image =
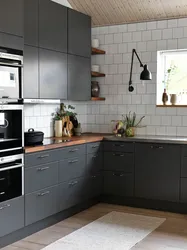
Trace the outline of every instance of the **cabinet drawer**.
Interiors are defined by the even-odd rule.
[[[29,193],[42,189],[52,186],[57,185],[58,183],[58,162],[52,162],[54,163],[45,164],[30,168],[26,168],[25,173],[25,192],[26,194]]]
[[[62,182],[70,180],[74,178],[80,177],[85,175],[86,169],[86,157],[87,156],[83,155],[82,156],[74,158],[66,159],[62,161],[59,162],[59,182]]]
[[[105,142],[104,145],[104,150],[107,151],[113,151],[128,152],[134,152],[134,145],[133,143],[121,142],[115,141],[113,142]]]
[[[67,209],[76,205],[87,199],[88,195],[88,191],[87,186],[88,183],[86,178],[82,177],[84,178],[79,178],[71,180],[67,182],[61,183],[58,187],[58,210],[61,211]]]
[[[107,171],[109,172],[104,172],[104,194],[108,195],[123,196],[133,196],[133,191],[134,179],[133,174],[127,174],[123,172],[111,171]]]
[[[180,201],[186,203],[187,203],[187,178],[181,178],[181,182],[180,197]]]
[[[46,151],[37,152],[39,153],[26,154],[25,157],[25,167],[30,167],[34,166],[48,163],[57,161],[59,152],[58,150],[44,150]]]
[[[86,154],[86,145],[78,145],[76,146],[70,147],[66,147],[62,149],[59,150],[60,159],[64,159],[77,157],[81,155],[82,155],[82,156]]]
[[[98,152],[103,150],[103,143],[101,142],[94,142],[96,143],[91,143],[87,144],[87,154],[92,154],[93,153],[94,154]]]
[[[87,155],[87,159],[86,172],[89,174],[97,173],[101,171],[103,168],[103,152],[97,152],[99,153],[95,153],[89,154]]]
[[[133,153],[115,152],[105,152],[104,155],[104,170],[112,170],[119,171],[130,172],[134,172],[134,155]]]
[[[25,197],[25,222],[26,226],[33,223],[45,218],[56,213],[57,211],[57,186],[56,186],[45,189],[43,189],[39,191],[29,194],[28,193]]]
[[[24,227],[24,198],[23,196],[12,200],[0,203],[0,220],[1,224],[0,229],[0,237],[15,231],[19,229]]]
[[[187,177],[187,156],[183,156],[181,162],[181,177]]]

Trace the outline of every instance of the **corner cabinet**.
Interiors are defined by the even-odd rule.
[[[44,49],[39,49],[39,83],[40,81],[39,88],[40,98],[65,99],[67,99],[67,54],[62,53],[48,50]]]
[[[89,58],[79,57],[81,56],[68,55],[68,100],[79,101],[86,101],[91,99],[91,83],[90,85],[91,79],[90,71],[91,67],[91,59]]]
[[[84,14],[71,9],[68,9],[68,53],[71,54],[90,58],[91,56],[91,17]]]

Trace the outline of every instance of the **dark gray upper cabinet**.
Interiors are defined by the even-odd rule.
[[[39,0],[39,47],[53,50],[62,52],[67,53],[67,8],[59,4],[53,2],[49,0]]]
[[[23,92],[23,98],[39,98],[39,94],[38,77],[38,48],[25,45],[24,48],[24,68],[23,73],[24,71]]]
[[[177,202],[179,201],[180,179],[180,146],[176,145],[145,144],[137,143],[135,146],[135,196],[137,197],[158,200],[172,201]]]
[[[91,98],[91,63],[89,58],[85,58],[77,56],[69,55],[68,56],[68,100],[83,101],[90,100]]]
[[[40,74],[39,78],[40,94],[40,98],[64,99],[67,99],[67,55],[62,53],[43,49],[39,49],[39,74]]]
[[[23,37],[23,35],[24,15],[23,11],[24,5],[24,0],[1,0],[0,3],[0,32],[3,32]]]
[[[24,0],[24,43],[28,45],[38,46],[38,26],[39,4],[39,0]]]
[[[15,49],[24,51],[23,50],[24,46],[24,41],[23,37],[16,36],[14,35],[8,34],[1,32],[0,33],[0,46],[3,47]]]
[[[85,57],[91,57],[91,17],[71,9],[68,9],[68,53],[70,54],[77,55]]]

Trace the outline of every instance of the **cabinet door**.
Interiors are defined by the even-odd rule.
[[[25,196],[25,222],[26,226],[33,223],[45,218],[56,213],[57,211],[57,186],[56,186],[38,191],[34,193],[29,194]]]
[[[39,79],[40,79],[39,83],[40,89],[40,98],[57,99],[67,99],[67,55],[59,52],[51,51],[43,49],[39,49],[39,68],[40,74]]]
[[[180,177],[180,146],[171,145],[149,144],[139,144],[141,143],[135,145],[135,196],[144,198],[161,200],[172,201],[176,202],[179,201]]]
[[[0,203],[0,220],[1,224],[0,229],[0,237],[2,237],[5,235],[15,231],[19,229],[24,227],[24,197],[18,197],[20,198],[12,199],[12,200]]]
[[[103,152],[97,152],[99,153],[89,154],[87,156],[87,163],[86,170],[88,174],[92,174],[100,172],[103,168]]]
[[[39,0],[24,0],[24,43],[28,45],[38,46],[38,17],[39,13],[38,10],[39,4]]]
[[[91,17],[84,14],[71,9],[68,9],[68,53],[70,54],[77,55],[85,57],[91,57]]]
[[[58,187],[58,200],[59,204],[58,208],[60,212],[61,211],[69,208],[81,203],[83,201],[87,199],[88,195],[87,182],[87,178],[81,177],[83,178],[79,178],[71,180],[67,182],[61,183]]]
[[[97,175],[92,175],[92,176],[88,178],[88,184],[89,192],[88,199],[89,199],[100,196],[102,192],[103,188],[103,178],[102,174],[95,174]]]
[[[67,8],[61,5],[49,0],[39,0],[39,47],[53,50],[67,53]]]
[[[0,32],[3,32],[23,37],[23,30],[24,20],[23,22],[24,17],[23,16],[24,0],[18,0],[14,1],[10,0],[1,0],[0,3]]]
[[[79,56],[68,55],[68,100],[83,101],[90,100],[91,98],[91,72],[90,59],[88,58],[79,57]]]
[[[120,172],[116,171],[104,171],[104,194],[106,195],[123,196],[127,196],[131,197],[133,196],[134,180],[133,174],[129,173]]]
[[[24,48],[24,67],[23,72],[24,72],[23,91],[23,98],[39,98],[39,94],[38,77],[38,69],[39,71],[38,64],[38,48],[25,45]]]
[[[14,35],[8,34],[1,32],[0,33],[0,47],[11,48],[11,49],[15,49],[23,51],[24,47],[24,41],[23,37],[16,36]]]

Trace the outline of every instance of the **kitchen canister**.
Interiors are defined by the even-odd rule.
[[[55,133],[55,137],[62,137],[62,120],[55,120],[55,129],[54,127]]]
[[[92,47],[95,48],[99,48],[99,40],[97,39],[92,39]]]
[[[99,72],[100,68],[99,65],[92,65],[91,70],[95,72]]]

